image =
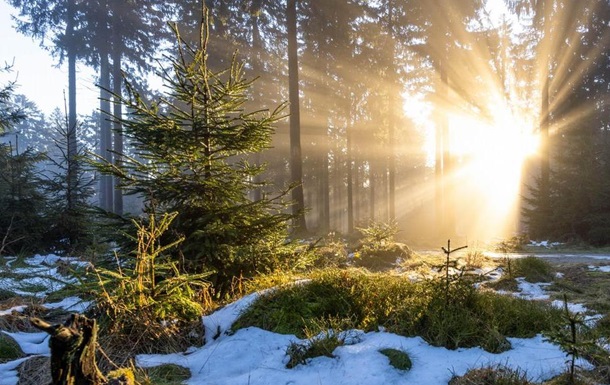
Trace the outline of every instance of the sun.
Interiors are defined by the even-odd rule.
[[[453,116],[449,117],[450,143],[450,151],[454,160],[453,184],[455,188],[455,206],[461,209],[463,215],[458,215],[457,231],[472,239],[508,236],[518,231],[520,211],[518,205],[524,184],[524,166],[527,160],[536,155],[540,144],[539,136],[535,134],[533,120],[514,115],[508,108],[499,107],[492,110],[492,120],[468,116]]]

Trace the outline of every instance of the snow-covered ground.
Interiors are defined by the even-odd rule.
[[[357,330],[348,331],[350,338],[334,351],[335,358],[321,357],[312,359],[307,363],[288,370],[286,350],[291,343],[303,341],[292,335],[282,335],[252,327],[231,332],[231,325],[241,312],[251,304],[259,294],[252,294],[203,318],[207,338],[204,346],[190,348],[186,352],[166,355],[139,355],[136,364],[146,367],[167,363],[172,363],[189,368],[193,376],[185,383],[193,385],[321,384],[338,385],[364,384],[368,385],[404,383],[413,384],[446,384],[453,375],[461,375],[470,369],[490,365],[503,365],[519,369],[534,381],[546,380],[563,372],[567,366],[565,353],[539,335],[530,339],[509,338],[513,349],[500,354],[491,354],[479,348],[451,350],[431,346],[419,337],[407,338],[382,331],[365,333]],[[56,258],[39,256],[26,261],[31,268],[20,268],[20,274],[31,274],[49,278],[37,284],[52,283],[48,290],[56,289],[56,279],[64,280],[49,261]],[[5,333],[17,341],[27,355],[50,355],[46,333]],[[386,347],[405,351],[414,362],[411,371],[402,371],[391,367],[388,358],[378,351]],[[25,359],[0,364],[0,385],[15,385],[17,381],[16,367]],[[545,298],[543,285],[519,281],[520,296],[534,300]],[[44,305],[50,308],[60,308],[81,311],[87,304],[74,297],[69,297],[60,302]],[[3,282],[2,287],[8,289],[11,284],[19,285],[19,280]],[[0,314],[23,310],[23,306],[17,306]],[[582,307],[571,305],[573,311],[585,311]],[[580,361],[582,367],[591,366],[585,361]]]

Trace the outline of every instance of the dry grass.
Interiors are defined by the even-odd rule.
[[[18,368],[19,379],[17,385],[36,385],[49,384],[51,383],[50,358],[42,356],[34,356],[21,364]]]

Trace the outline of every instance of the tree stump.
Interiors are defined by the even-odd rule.
[[[95,356],[97,341],[97,328],[96,321],[79,314],[74,314],[62,325],[52,325],[38,318],[31,318],[30,320],[33,326],[51,335],[49,343],[51,354],[51,373],[53,385],[99,385],[106,384],[107,380],[102,374],[97,366]]]

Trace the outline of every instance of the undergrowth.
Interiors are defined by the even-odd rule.
[[[447,289],[446,281],[436,279],[414,283],[403,277],[371,273],[361,270],[351,269],[347,270],[326,270],[313,273],[310,282],[282,287],[259,298],[234,324],[234,329],[250,326],[255,326],[278,333],[291,334],[304,338],[308,320],[330,318],[349,320],[348,327],[371,331],[381,326],[390,332],[405,336],[421,336],[431,344],[450,348],[480,346],[491,352],[503,351],[510,347],[505,337],[530,337],[550,328],[561,319],[561,311],[548,305],[475,289],[473,283],[466,278],[452,281]]]
[[[449,385],[532,385],[533,383],[528,380],[526,373],[517,369],[501,366],[492,366],[482,368],[472,369],[462,376],[455,376],[450,380]]]
[[[137,235],[133,240],[137,246],[130,256],[117,257],[116,271],[97,267],[93,271],[98,280],[84,282],[83,290],[87,290],[95,296],[96,307],[92,310],[99,319],[100,331],[100,343],[111,357],[124,360],[136,353],[167,352],[179,351],[199,341],[192,341],[187,335],[198,335],[202,338],[200,318],[211,301],[206,294],[208,285],[204,280],[207,274],[193,275],[180,274],[175,262],[165,258],[165,252],[180,241],[167,245],[161,245],[160,239],[176,215],[166,213],[158,222],[153,214],[147,223],[133,222],[137,228]]]

